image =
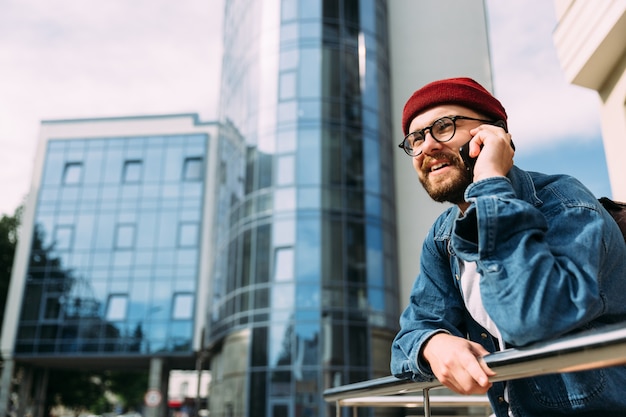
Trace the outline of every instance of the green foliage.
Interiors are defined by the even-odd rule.
[[[109,391],[120,397],[126,410],[139,410],[143,405],[143,401],[148,385],[148,371],[139,372],[121,371],[107,371],[104,375]]]
[[[148,386],[148,372],[112,371],[85,371],[65,369],[61,370],[51,370],[49,374],[48,390],[46,396],[47,401],[46,409],[50,410],[53,406],[62,405],[77,412],[86,411],[99,415],[112,411],[114,405],[109,402],[105,393],[112,394],[121,400],[121,405],[125,411],[132,410],[140,410],[143,404],[143,398]]]
[[[2,215],[0,219],[0,331],[1,331],[7,297],[10,281],[18,235],[18,230],[21,218],[22,208],[20,205],[16,210],[13,216]]]
[[[77,411],[90,410],[93,405],[97,404],[104,395],[104,389],[100,380],[91,373],[78,370],[57,369],[50,370],[46,397],[47,405],[46,409],[50,410],[53,406],[62,405],[66,407]]]

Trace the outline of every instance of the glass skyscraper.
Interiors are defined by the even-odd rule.
[[[225,3],[221,121],[228,124],[240,141],[226,141],[219,154],[225,170],[220,195],[221,218],[217,225],[216,257],[208,341],[212,349],[211,415],[223,416],[330,416],[321,395],[326,387],[388,375],[389,345],[396,329],[398,316],[398,281],[396,250],[393,163],[389,150],[392,141],[389,90],[389,57],[386,2],[381,0],[233,0]]]

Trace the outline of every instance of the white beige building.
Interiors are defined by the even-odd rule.
[[[626,153],[626,0],[604,0],[596,1],[574,0],[555,0],[556,14],[558,23],[554,33],[554,41],[567,82],[597,91],[599,95],[602,133],[613,198],[624,201],[626,197],[626,175],[622,158]]]

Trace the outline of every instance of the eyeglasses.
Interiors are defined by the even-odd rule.
[[[434,123],[420,130],[409,133],[398,146],[404,150],[406,154],[412,157],[419,156],[422,152],[422,146],[425,141],[426,131],[430,131],[431,136],[438,142],[442,143],[450,141],[454,137],[456,130],[456,120],[470,120],[495,125],[502,127],[502,122],[481,119],[456,115],[458,116],[448,116],[435,120]]]

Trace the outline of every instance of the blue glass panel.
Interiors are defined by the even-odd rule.
[[[379,225],[367,225],[366,230],[367,254],[367,280],[369,285],[382,287],[384,284],[383,250],[383,234]]]
[[[298,282],[319,282],[321,263],[321,252],[320,247],[321,243],[320,224],[319,218],[305,219],[300,218],[297,227],[296,262],[296,274]]]
[[[115,217],[113,214],[103,213],[98,216],[96,221],[95,246],[96,249],[104,249],[111,250],[113,246],[113,242],[115,229]]]
[[[302,366],[319,366],[320,333],[320,327],[318,323],[298,323],[295,327],[295,357],[298,358],[298,364]],[[300,372],[296,371],[296,378],[298,378]]]
[[[370,288],[368,291],[368,299],[369,307],[374,310],[384,312],[385,310],[385,294],[382,289],[374,288]]]
[[[48,152],[47,160],[46,161],[44,171],[42,177],[42,182],[44,186],[60,185],[62,182],[63,174],[65,166],[63,155],[55,152]]]
[[[177,239],[177,213],[174,211],[169,211],[165,212],[161,212],[158,217],[157,246],[161,248],[172,248],[176,247]]]
[[[193,333],[193,323],[190,321],[176,321],[176,323],[172,324],[170,328],[168,336],[173,339],[186,339],[186,340],[190,339]]]
[[[181,247],[193,247],[197,246],[199,239],[199,223],[184,222],[179,225],[178,246]]]
[[[381,216],[382,210],[382,203],[380,198],[378,195],[366,194],[365,197],[365,205],[366,211],[368,215],[377,217]]]
[[[85,164],[84,181],[85,184],[96,184],[101,182],[102,178],[102,174],[103,155],[102,151],[94,151],[92,150],[86,154]]]
[[[295,242],[295,221],[292,219],[277,219],[273,224],[273,243],[274,247],[287,246],[292,246]]]
[[[320,290],[319,285],[313,285],[297,284],[296,289],[296,305],[298,309],[317,309],[319,312],[320,304]]]
[[[183,170],[183,164],[184,160],[183,155],[183,150],[182,146],[170,144],[168,145],[165,157],[165,164],[162,168],[164,171],[164,181],[180,181]]]
[[[373,110],[379,109],[379,100],[378,91],[379,87],[378,82],[378,68],[377,63],[374,59],[370,59],[369,54],[366,60],[363,88],[362,91],[362,99],[363,105]]]
[[[292,361],[292,356],[291,347],[294,345],[289,341],[290,337],[290,330],[287,323],[282,323],[276,320],[272,320],[269,335],[269,364],[273,367],[280,365],[290,365]]]
[[[274,193],[274,212],[287,211],[291,211],[295,210],[296,206],[296,192],[295,188],[290,187],[286,188],[276,189]]]
[[[376,5],[375,0],[360,0],[359,9],[359,17],[361,29],[364,31],[368,31],[374,33],[376,32],[376,18],[377,14],[375,13],[376,9]],[[378,30],[382,30],[382,28]]]
[[[322,9],[321,0],[299,0],[300,16],[304,19],[320,19],[322,14]]]
[[[296,166],[297,168],[296,172],[298,184],[303,185],[314,184],[319,185],[321,181],[321,132],[317,129],[302,129],[298,131],[298,150],[296,156],[297,161]]]
[[[161,146],[157,146],[153,144],[146,150],[145,158],[144,171],[144,181],[147,183],[153,183],[160,182],[162,178],[163,172],[162,167],[165,153],[165,149]]]
[[[83,171],[83,166],[82,162],[69,162],[65,164],[63,174],[63,185],[71,185],[78,184],[82,181]]]
[[[293,69],[297,68],[299,60],[299,50],[295,48],[291,49],[281,50],[280,57],[280,62],[279,66],[281,71]]]
[[[279,103],[278,108],[278,116],[277,114],[278,123],[282,125],[287,125],[292,124],[296,121],[297,115],[298,105],[296,101],[291,101],[287,102],[283,102]]]
[[[198,260],[198,251],[195,249],[177,249],[176,262],[177,267],[183,267],[187,266],[188,267],[196,265]]]
[[[294,306],[294,295],[295,289],[293,284],[286,284],[282,283],[273,285],[271,292],[272,292],[272,297],[271,304],[273,309],[282,310],[292,310]]]
[[[189,320],[193,318],[194,298],[192,294],[184,294],[180,293],[178,294],[174,294],[173,299],[172,315],[172,319],[177,320]],[[175,327],[178,326],[178,322]]]
[[[299,96],[302,98],[318,98],[321,94],[321,69],[322,57],[320,49],[304,48],[300,52],[300,61],[298,81],[299,81]]]
[[[121,180],[122,176],[122,171],[124,159],[123,158],[123,153],[121,149],[114,149],[107,152],[106,157],[104,164],[104,182],[111,184],[119,184]]]
[[[160,268],[155,272],[155,276],[160,277],[166,277],[172,273],[169,270],[162,267],[173,267],[176,261],[175,256],[176,254],[174,249],[162,249],[157,251],[156,260],[156,266]]]
[[[142,213],[138,220],[137,244],[136,247],[139,248],[151,248],[155,246],[157,225],[157,217],[156,213],[151,212]]]
[[[313,188],[311,187],[307,188],[300,187],[298,190],[298,196],[297,205],[300,210],[307,209],[319,209],[321,205],[320,190],[318,187]]]

